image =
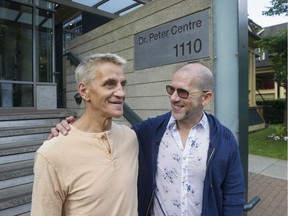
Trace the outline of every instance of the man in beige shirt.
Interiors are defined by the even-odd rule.
[[[135,132],[126,126],[122,126],[112,123],[112,118],[122,116],[125,96],[124,88],[126,81],[122,67],[126,62],[126,60],[114,54],[96,54],[83,59],[75,71],[78,91],[85,103],[85,112],[79,119],[72,124],[70,133],[66,136],[61,135],[45,142],[39,149],[36,154],[34,170],[35,177],[34,181],[31,216],[81,215],[90,216],[100,215],[115,216],[137,216],[137,184],[138,162],[138,145]]]

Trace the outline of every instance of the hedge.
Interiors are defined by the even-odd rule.
[[[257,101],[256,104],[263,107],[263,117],[265,121],[265,123],[272,124],[279,124],[284,123],[284,119],[285,109],[286,100],[284,99],[279,99],[275,100],[271,100],[261,101]]]

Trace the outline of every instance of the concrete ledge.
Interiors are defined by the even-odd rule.
[[[45,109],[56,109],[57,107],[57,85],[56,83],[50,83],[43,85],[37,84],[36,88],[37,100],[37,108],[38,110]]]

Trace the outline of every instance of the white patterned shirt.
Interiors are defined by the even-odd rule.
[[[190,131],[184,148],[183,147],[175,119],[171,116],[165,132],[162,138],[159,149],[157,165],[156,182],[156,189],[155,193],[154,204],[151,211],[151,215],[158,216],[200,216],[202,211],[203,188],[206,170],[206,165],[209,142],[209,124],[206,116],[203,112],[203,116],[199,123],[194,126]]]

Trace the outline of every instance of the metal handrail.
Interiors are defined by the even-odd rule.
[[[266,102],[263,96],[259,90],[260,89],[256,90],[262,99],[264,103],[265,105],[266,103]]]
[[[243,211],[251,211],[260,201],[261,200],[259,196],[256,196],[246,204],[244,206]]]
[[[78,66],[80,64],[81,60],[76,56],[72,53],[70,52],[68,52],[64,55],[66,55],[69,60],[70,60],[73,65]]]

